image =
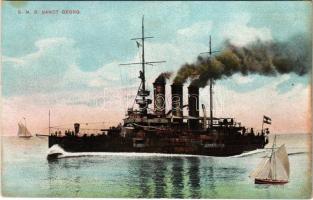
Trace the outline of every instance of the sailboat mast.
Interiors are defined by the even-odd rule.
[[[51,131],[50,133],[50,109],[49,112],[49,131],[48,135],[50,135]]]
[[[24,136],[26,136],[26,128],[27,130],[26,123],[26,119],[27,118],[23,117],[25,126],[24,131]]]
[[[274,155],[275,153],[274,149],[276,146],[276,135],[275,135],[273,144],[272,153],[273,158],[274,156],[273,161],[273,178],[275,181],[276,177],[276,155]]]
[[[275,153],[274,148],[275,150],[276,144],[276,136],[275,134],[273,143],[272,148],[272,150],[270,158],[271,163],[273,163],[272,167],[273,166],[271,170],[272,170],[271,176],[273,177],[271,177],[274,181],[276,178],[276,169],[275,171],[276,165],[275,167],[276,163],[276,159],[275,161],[276,157],[275,159],[276,156],[274,155]]]

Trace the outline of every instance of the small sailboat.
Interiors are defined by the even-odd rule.
[[[23,123],[18,123],[18,137],[24,138],[28,138],[32,137],[32,135],[28,129],[27,129],[26,125],[22,124]]]
[[[288,183],[289,179],[290,169],[288,155],[284,144],[277,148],[276,147],[276,136],[275,136],[272,148],[271,154],[270,156],[265,158],[250,175],[251,178],[254,178],[255,182],[255,184],[283,184]]]

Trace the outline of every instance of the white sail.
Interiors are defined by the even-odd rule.
[[[255,178],[261,179],[282,180],[288,180],[290,171],[289,166],[288,154],[287,153],[284,145],[282,145],[282,146],[272,153],[270,158],[268,158],[264,159],[250,175],[250,177]]]
[[[280,162],[281,163],[283,168],[286,173],[288,178],[289,178],[290,173],[290,169],[288,155],[286,150],[285,145],[283,145],[279,147],[276,152],[276,157]]]
[[[30,131],[26,128],[28,127],[25,127],[22,123],[18,123],[18,136],[23,137],[30,137],[31,135]]]
[[[281,161],[278,159],[276,151],[273,155],[271,165],[271,174],[270,178],[273,180],[288,180],[289,176],[288,176],[286,171]]]
[[[19,122],[18,125],[18,136],[24,135],[23,134],[23,129],[21,124]]]
[[[274,179],[277,180],[288,180],[289,176],[289,164],[288,155],[287,153],[284,145],[283,145],[277,149],[273,155],[273,159],[275,162],[275,175]]]
[[[32,135],[28,129],[27,128],[26,126],[25,128],[25,132],[26,136],[32,136]]]
[[[265,179],[270,177],[270,169],[271,171],[270,166],[271,168],[270,161],[270,160],[271,159],[267,158],[263,160],[262,161],[257,167],[256,170],[253,171],[250,175],[250,177],[255,178]]]

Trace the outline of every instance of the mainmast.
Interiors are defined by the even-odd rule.
[[[212,129],[213,126],[213,83],[214,81],[212,77],[209,80],[210,97],[210,125]],[[199,53],[202,54],[209,54],[208,59],[210,62],[210,59],[213,53],[220,52],[218,51],[212,51],[211,40],[211,34],[209,37],[209,51],[207,52]]]
[[[209,82],[210,86],[210,122],[212,128],[213,125],[213,80],[211,77],[209,81],[210,83]]]
[[[142,69],[143,70],[139,71],[139,79],[141,79],[141,85],[138,90],[137,95],[138,96],[141,98],[137,99],[136,98],[136,102],[139,106],[139,107],[141,114],[147,114],[147,111],[148,105],[152,103],[152,101],[153,100],[145,98],[148,97],[150,95],[150,91],[145,89],[147,88],[145,86],[146,81],[145,74],[145,65],[152,65],[158,63],[163,63],[166,61],[162,61],[146,62],[145,59],[145,39],[152,38],[154,37],[145,37],[144,28],[144,15],[142,18],[142,32],[141,37],[137,38],[133,38],[130,40],[135,40],[137,44],[137,48],[142,47],[142,51],[141,62],[137,63],[119,64],[122,65],[131,65],[140,64],[142,65]]]

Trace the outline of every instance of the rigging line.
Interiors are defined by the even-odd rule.
[[[119,66],[120,80],[121,86],[123,86],[123,82],[122,71]],[[124,87],[121,87],[122,93],[125,98],[125,92],[123,88]],[[126,108],[124,105],[124,110],[126,113]]]
[[[67,126],[73,126],[73,124],[61,124],[63,125],[54,126],[50,126],[50,128],[53,128]]]
[[[87,122],[83,123],[81,122],[77,122],[81,124],[81,125],[88,124],[107,124],[111,122]],[[73,122],[72,124],[66,124],[55,126],[50,126],[50,128],[51,128],[58,129],[56,128],[62,129],[62,126],[73,126]],[[45,130],[49,129],[48,126],[47,128],[37,129],[40,130]]]
[[[226,113],[224,108],[226,108],[227,111],[227,107],[225,107],[225,106],[227,102],[226,101],[227,97],[229,97],[229,93],[230,94],[228,89],[225,90],[225,88],[222,93],[223,103],[224,107],[223,105],[223,117],[225,114]]]
[[[224,103],[223,99],[224,101],[224,96],[223,98],[224,94],[223,95],[224,91],[223,92],[219,91],[218,90],[216,95],[215,95],[218,102],[218,110],[220,115],[224,116],[223,107]]]
[[[81,122],[81,124],[94,124],[105,123],[109,123],[111,122],[99,121],[97,122]]]
[[[50,127],[51,129],[60,130],[74,130],[74,128],[56,128]],[[82,130],[102,130],[100,128],[96,129],[97,128],[92,129],[82,128],[79,129]]]
[[[220,110],[220,105],[221,103],[219,97],[215,92],[214,94],[215,100],[214,98],[213,104],[214,108],[215,108],[213,112],[216,117],[217,114],[217,110],[221,111]]]
[[[141,82],[137,90],[136,96],[133,103],[132,108],[133,108],[138,95],[138,92],[142,84],[142,82]]]
[[[138,96],[138,92],[142,84],[142,81],[140,81],[139,87],[138,87],[135,99],[134,100],[133,104],[131,108],[134,109],[134,108],[136,101],[136,100]],[[140,47],[139,45],[137,55],[137,59],[141,60],[140,59]]]
[[[111,122],[100,121],[98,122],[76,122],[79,123],[82,125],[87,124],[99,124],[103,123],[104,124],[109,123]],[[73,126],[74,123],[70,123],[72,124],[65,124],[54,126],[49,126],[52,128],[62,127],[67,126]]]

